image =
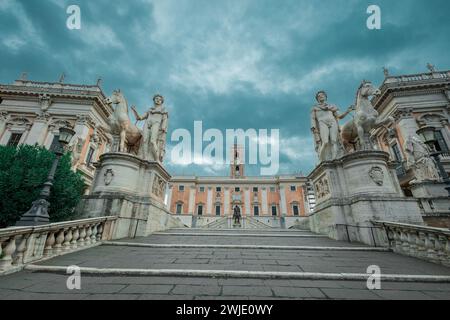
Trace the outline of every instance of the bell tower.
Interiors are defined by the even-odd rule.
[[[230,170],[231,178],[243,178],[244,176],[244,162],[243,160],[245,156],[243,147],[240,145],[234,144],[232,148],[232,153],[231,151],[232,158],[230,166]]]

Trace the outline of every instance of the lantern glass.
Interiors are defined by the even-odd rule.
[[[72,129],[65,127],[61,127],[59,130],[59,141],[63,146],[69,144],[69,143],[74,135],[75,135],[75,131],[72,130]]]

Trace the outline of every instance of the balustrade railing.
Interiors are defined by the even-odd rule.
[[[0,229],[0,274],[20,270],[23,265],[31,262],[64,254],[94,246],[101,243],[101,241],[111,239],[112,234],[116,217],[103,217],[56,223],[33,227],[13,227],[4,229]]]
[[[422,81],[433,79],[449,79],[450,77],[450,71],[435,71],[437,72],[429,73],[425,73],[409,75],[395,76],[389,76],[386,80],[385,82],[388,83],[409,82]]]
[[[450,229],[436,228],[424,226],[380,221],[373,221],[373,224],[377,226],[383,227],[387,235],[390,248],[395,252],[401,254],[411,256],[443,265],[450,266]]]

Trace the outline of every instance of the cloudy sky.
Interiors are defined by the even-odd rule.
[[[0,62],[0,83],[10,83],[26,70],[30,79],[38,81],[57,81],[64,70],[67,83],[94,84],[99,75],[103,78],[103,90],[108,96],[115,88],[121,88],[130,105],[134,104],[142,112],[151,105],[151,98],[157,91],[165,96],[170,115],[166,165],[171,174],[228,175],[228,167],[218,165],[178,165],[169,152],[174,145],[170,140],[170,133],[179,127],[193,131],[194,120],[202,120],[204,129],[276,129],[280,130],[280,174],[310,172],[316,161],[310,130],[309,112],[317,90],[323,89],[328,92],[329,100],[344,109],[352,103],[356,88],[362,79],[368,79],[379,85],[383,80],[382,66],[386,66],[392,75],[426,72],[426,63],[431,62],[439,69],[449,69],[450,2],[446,0],[371,0],[139,0],[0,0]],[[382,15],[382,30],[370,30],[366,28],[367,8],[371,4],[379,5]],[[81,30],[70,30],[66,27],[67,7],[73,3],[81,7]],[[247,168],[249,175],[259,175],[258,165]]]

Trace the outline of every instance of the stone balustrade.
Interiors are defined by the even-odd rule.
[[[56,223],[32,227],[13,227],[4,229],[0,229],[0,275],[17,271],[22,269],[22,267],[28,263],[88,248],[99,244],[105,240],[110,240],[113,233],[116,217],[103,217],[99,218],[95,218]]]
[[[411,256],[447,266],[450,266],[450,229],[437,228],[417,225],[379,221],[373,221],[374,225],[382,227],[386,233],[390,247],[394,252],[405,255]]]
[[[425,73],[409,75],[395,76],[390,76],[386,78],[385,83],[390,83],[411,82],[424,81],[432,79],[449,79],[450,77],[450,71],[435,71],[437,72],[429,73]]]

